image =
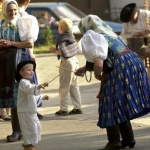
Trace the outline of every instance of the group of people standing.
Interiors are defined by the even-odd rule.
[[[32,16],[27,14],[25,11],[30,1],[31,0],[5,0],[2,4],[2,9],[1,13],[2,15],[2,19],[0,23],[0,62],[1,66],[0,71],[0,108],[11,108],[11,116],[12,134],[7,136],[7,138],[6,138],[8,142],[13,142],[17,141],[21,139],[23,133],[24,139],[29,139],[29,142],[30,141],[32,133],[26,135],[26,133],[21,132],[20,124],[18,118],[17,105],[18,85],[19,85],[17,81],[15,76],[18,63],[24,60],[28,61],[31,60],[35,60],[33,53],[34,42],[37,38],[39,29],[37,20],[36,18]],[[37,80],[35,75],[33,79],[36,84]],[[25,145],[24,146],[26,150],[26,145],[30,144],[30,142],[28,143],[24,143]],[[33,32],[35,30],[38,32]]]
[[[101,128],[106,128],[108,140],[108,142],[105,147],[99,150],[117,150],[128,147],[130,148],[134,148],[136,142],[134,136],[130,120],[143,116],[150,112],[150,91],[149,80],[146,69],[142,60],[137,54],[130,49],[127,45],[105,22],[95,15],[87,15],[86,17],[82,18],[79,24],[80,31],[83,35],[81,42],[82,50],[87,61],[93,63],[93,67],[95,78],[101,82],[101,74],[104,73],[103,82],[99,98],[99,117],[97,125]],[[40,124],[36,114],[38,104],[43,100],[47,100],[49,96],[40,97],[40,89],[48,86],[48,83],[43,83],[38,85],[33,77],[36,66],[34,59],[33,51],[34,41],[37,39],[38,33],[38,23],[36,18],[26,13],[25,11],[30,1],[28,0],[5,0],[2,5],[2,15],[3,19],[0,23],[0,94],[0,108],[11,108],[11,121],[13,133],[7,137],[7,142],[12,142],[20,140],[23,133],[24,145],[23,143],[24,150],[38,150],[34,145],[40,140]],[[65,18],[60,20],[58,30],[60,34],[56,40],[56,47],[50,47],[50,50],[56,53],[59,59],[61,59],[59,72],[60,74],[60,86],[59,90],[60,100],[60,109],[54,114],[59,116],[63,115],[82,114],[81,99],[77,78],[77,76],[82,76],[86,71],[86,65],[78,69],[78,62],[75,55],[81,52],[71,30],[72,24],[71,20]],[[137,9],[135,3],[133,8],[130,4],[123,8],[120,17],[121,21],[125,23],[122,35],[126,33],[125,30],[134,26],[138,28],[140,26],[140,30],[135,35],[133,32],[132,36],[143,36],[146,32],[146,24],[138,25],[141,24],[140,20],[140,15],[142,15],[142,11]],[[113,70],[106,72],[103,71],[103,64],[108,56],[108,49],[110,49],[114,55]],[[71,96],[74,107],[70,112],[68,112],[67,99],[69,92]],[[34,111],[28,106],[29,98],[30,98]],[[74,72],[65,74],[64,69],[72,70]],[[26,129],[26,124],[30,119],[30,128]],[[119,138],[121,133],[122,140]],[[26,97],[31,94],[33,96]],[[24,106],[28,107],[27,110]],[[36,30],[37,32],[31,32]]]

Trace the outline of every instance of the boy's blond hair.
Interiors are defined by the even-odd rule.
[[[62,31],[65,32],[67,30],[71,30],[72,28],[72,20],[71,20],[67,18],[63,18],[59,21],[59,25],[62,27]]]

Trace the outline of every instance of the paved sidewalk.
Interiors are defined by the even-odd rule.
[[[82,100],[83,114],[79,115],[61,116],[63,117],[55,116],[54,114],[59,108],[59,99],[58,94],[59,78],[57,78],[49,84],[49,87],[44,90],[42,90],[42,94],[48,94],[51,100],[43,102],[43,107],[39,108],[39,112],[45,116],[41,121],[42,129],[41,135],[42,133],[42,141],[37,144],[38,150],[97,150],[102,147],[107,143],[106,133],[105,129],[101,129],[96,125],[98,116],[98,102],[96,98],[95,98],[98,92],[100,85],[93,76],[91,82],[87,82],[85,78],[79,77],[79,82]],[[55,55],[51,54],[42,54],[44,55],[38,54],[40,55],[36,55],[37,68],[37,72],[39,83],[42,83],[46,81],[49,81],[58,75],[58,68],[55,66],[59,66],[60,61],[58,61]],[[149,114],[144,117],[139,118],[132,121],[132,125],[135,133],[135,138],[137,143],[134,150],[149,150],[150,144],[150,116]],[[5,122],[7,121],[0,120],[0,150],[22,150],[21,144],[23,143],[23,140],[19,141],[20,142],[8,143],[6,141],[6,136],[11,133],[11,127],[10,122]],[[85,63],[85,59],[83,55],[78,55],[77,57],[79,61],[80,66],[83,66]],[[69,97],[69,110],[73,109],[72,108],[72,104]]]

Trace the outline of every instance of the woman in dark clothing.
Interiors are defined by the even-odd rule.
[[[20,140],[21,136],[20,126],[19,125],[17,113],[17,100],[18,84],[15,80],[15,75],[16,67],[19,62],[23,60],[28,60],[29,56],[29,54],[26,49],[27,48],[32,48],[34,44],[33,42],[37,39],[38,31],[33,33],[31,27],[30,25],[26,25],[31,23],[36,25],[33,20],[32,20],[28,18],[21,18],[18,12],[18,5],[16,1],[14,0],[6,0],[2,5],[2,14],[3,18],[0,24],[0,67],[0,108],[6,108],[11,107],[11,121],[13,133],[9,136],[7,136],[7,140],[8,142],[12,142]],[[30,29],[27,29],[27,27],[30,27]]]

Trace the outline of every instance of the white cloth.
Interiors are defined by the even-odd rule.
[[[104,60],[107,58],[108,52],[108,43],[104,36],[101,34],[95,32],[91,30],[88,30],[83,36],[81,43],[82,43],[82,51],[85,57],[88,62],[93,62],[94,64],[94,59],[98,57],[99,57]]]
[[[21,41],[28,41],[35,42],[37,40],[39,31],[39,27],[37,19],[34,16],[30,15],[24,11],[22,10],[24,9],[19,9],[21,17],[20,19],[19,17],[18,24],[19,33]]]
[[[20,112],[28,112],[37,113],[37,105],[41,103],[42,101],[42,96],[40,96],[40,91],[41,90],[37,89],[37,85],[33,84],[28,80],[24,79],[21,79],[19,83],[18,91],[17,104],[17,111]]]
[[[34,144],[32,145],[39,143],[37,142],[41,140],[41,125],[39,120],[37,116],[37,113],[20,112],[19,113],[18,111],[18,116],[19,122],[21,129],[21,131],[23,135],[24,144],[26,145],[30,144]]]
[[[130,22],[126,23],[123,23],[123,29],[121,33],[122,40],[123,39],[126,43],[126,39],[133,36],[135,34],[142,31],[146,30],[146,21],[145,16],[146,18],[146,13],[148,14],[149,18],[150,21],[150,11],[146,10],[141,10],[140,8],[139,12],[140,11],[138,18],[138,22],[134,24]],[[150,31],[150,28],[149,29]]]

